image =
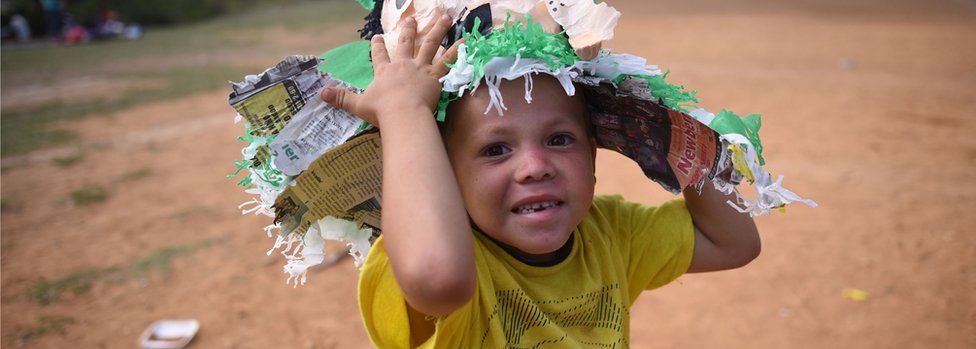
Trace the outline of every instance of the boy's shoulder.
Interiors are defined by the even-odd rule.
[[[678,198],[666,201],[658,205],[649,205],[627,200],[620,194],[606,194],[602,195],[595,195],[592,201],[592,204],[587,216],[595,215],[612,216],[625,215],[627,216],[638,215],[636,216],[661,214],[668,215],[686,213],[687,209],[683,198]]]
[[[580,224],[581,228],[604,234],[618,235],[622,238],[627,238],[631,235],[645,233],[649,231],[656,231],[660,233],[677,230],[682,232],[691,226],[691,218],[683,198],[679,198],[666,201],[658,205],[648,205],[627,200],[620,194],[594,196],[590,209]]]
[[[621,204],[630,203],[620,194],[605,194],[601,195],[594,195],[592,203],[594,207],[610,207]]]

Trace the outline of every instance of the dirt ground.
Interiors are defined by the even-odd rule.
[[[764,243],[762,256],[745,268],[721,273],[687,275],[670,285],[642,296],[632,311],[632,346],[636,348],[972,348],[976,347],[976,174],[976,3],[967,0],[917,1],[672,1],[650,6],[638,0],[610,2],[624,13],[611,47],[617,51],[637,54],[672,71],[671,79],[697,89],[707,109],[764,114],[763,134],[769,171],[785,176],[785,186],[818,202],[821,207],[791,206],[787,212],[757,219]],[[306,287],[286,287],[280,256],[265,257],[272,242],[261,230],[269,218],[241,215],[235,207],[247,197],[226,175],[240,154],[242,125],[236,125],[222,90],[61,125],[79,130],[82,140],[92,145],[78,166],[62,167],[49,160],[72,152],[72,148],[49,149],[3,158],[2,193],[13,202],[2,211],[2,347],[49,348],[122,348],[135,346],[139,333],[155,319],[196,318],[202,325],[193,348],[364,348],[370,345],[359,320],[355,297],[357,272],[350,259],[312,273]],[[189,246],[203,241],[213,244],[173,257],[170,271],[122,281],[97,280],[88,292],[42,305],[28,296],[39,279],[54,280],[78,271],[126,265],[152,251],[174,245]],[[637,166],[621,156],[603,151],[598,160],[598,193],[621,193],[632,200],[655,204],[671,196],[642,176]],[[68,198],[72,189],[97,185],[107,187],[109,196],[105,202],[78,206]],[[863,302],[845,297],[845,288],[867,291]],[[47,334],[24,335],[44,326]],[[314,41],[306,53],[321,52]],[[54,326],[51,319],[70,319]]]

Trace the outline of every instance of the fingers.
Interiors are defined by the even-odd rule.
[[[370,47],[371,45],[371,56],[374,68],[375,69],[390,62],[390,58],[382,35],[374,35],[371,40]]]
[[[435,20],[433,26],[423,39],[420,50],[417,56],[418,63],[424,63],[431,62],[440,45],[443,38],[451,26],[451,18],[446,15],[441,15]]]
[[[457,58],[457,52],[459,45],[466,41],[462,39],[456,42],[436,60],[433,64],[433,73],[435,77],[440,77],[446,74],[450,69],[447,65],[455,62]]]
[[[373,113],[369,112],[368,107],[364,107],[359,104],[360,100],[363,96],[348,90],[332,87],[325,87],[320,92],[320,98],[325,102],[337,108],[345,110],[358,117],[368,122],[373,125],[378,126],[378,121]]]
[[[320,98],[327,103],[338,108],[348,111],[353,114],[357,114],[355,110],[356,102],[360,96],[347,90],[338,88],[326,87],[320,91]]]
[[[413,17],[409,17],[403,21],[401,25],[403,26],[399,35],[397,46],[396,53],[398,59],[411,59],[414,57],[415,47],[415,40],[417,28],[417,22]]]

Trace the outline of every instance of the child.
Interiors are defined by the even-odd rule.
[[[383,234],[370,251],[360,281],[361,311],[372,342],[380,348],[627,347],[629,342],[629,309],[641,291],[665,285],[685,272],[716,271],[744,266],[758,255],[761,243],[751,216],[734,211],[726,202],[729,198],[706,185],[700,193],[686,188],[683,198],[654,208],[624,201],[620,196],[594,197],[595,141],[587,122],[587,110],[581,97],[568,96],[559,80],[540,74],[531,81],[534,97],[531,104],[519,97],[530,86],[523,80],[503,81],[496,87],[500,97],[483,90],[467,94],[450,105],[442,131],[433,117],[443,89],[440,79],[458,54],[456,45],[434,60],[442,39],[451,25],[450,16],[438,18],[416,47],[417,21],[407,17],[400,26],[395,50],[388,52],[381,35],[372,36],[371,49],[375,77],[362,96],[337,89],[323,89],[322,99],[369,121],[381,129],[383,158]],[[506,101],[504,116],[499,110],[484,113],[500,100]]]

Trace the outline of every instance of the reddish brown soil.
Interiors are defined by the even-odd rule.
[[[745,2],[696,1],[650,6],[641,1],[611,1],[625,14],[611,46],[618,51],[638,54],[673,71],[671,79],[698,89],[706,107],[716,112],[724,107],[743,113],[762,112],[768,170],[786,176],[785,186],[820,203],[820,207],[791,206],[787,213],[758,218],[764,242],[763,254],[746,268],[722,273],[688,275],[636,302],[632,318],[632,347],[809,348],[976,348],[976,183],[976,39],[976,6],[970,1],[797,1],[790,4],[769,0]],[[308,285],[294,289],[284,284],[280,257],[263,255],[272,242],[260,231],[269,219],[255,216],[241,217],[235,206],[247,197],[225,177],[243,145],[233,139],[242,131],[225,102],[225,92],[217,91],[64,125],[77,128],[92,147],[79,164],[65,169],[48,160],[72,149],[48,150],[3,159],[2,192],[13,203],[2,213],[2,346],[37,348],[133,348],[141,331],[155,319],[196,318],[202,323],[193,348],[357,348],[370,346],[359,320],[355,295],[357,272],[350,259],[312,273]],[[74,271],[123,265],[166,246],[195,244],[205,239],[219,239],[219,243],[172,259],[172,270],[140,280],[95,282],[90,292],[41,306],[26,295],[39,279],[55,280]],[[613,153],[600,154],[597,193],[621,193],[633,200],[654,204],[671,196],[643,177],[635,164]],[[89,184],[108,187],[108,201],[79,207],[69,200],[70,191]],[[64,331],[21,339],[43,316],[73,318]],[[866,290],[868,298],[859,302],[843,297],[845,287]],[[150,168],[149,177],[125,180],[127,172]]]

